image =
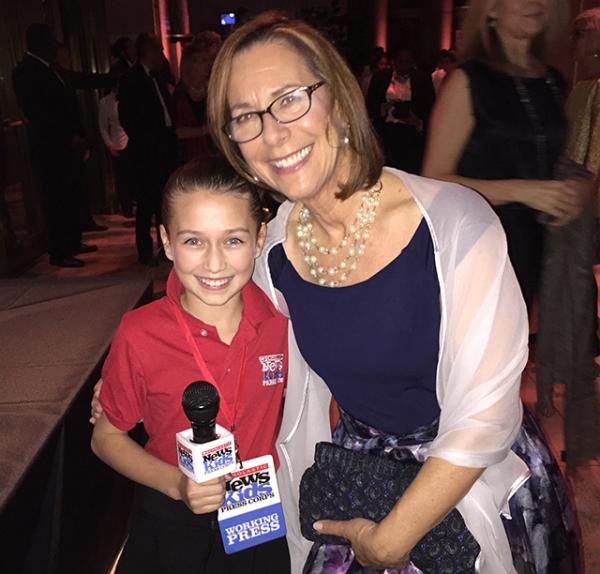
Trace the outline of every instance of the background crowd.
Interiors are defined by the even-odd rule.
[[[212,64],[221,44],[221,35],[213,31],[204,31],[189,37],[181,50],[178,80],[173,74],[157,36],[143,33],[136,38],[119,37],[111,47],[112,64],[108,74],[95,74],[73,70],[69,49],[59,42],[48,25],[34,24],[27,31],[26,52],[13,74],[13,87],[28,124],[31,141],[31,159],[41,178],[45,220],[48,229],[50,264],[62,267],[79,267],[86,264],[76,255],[96,250],[97,246],[81,243],[81,232],[106,230],[92,219],[87,198],[84,164],[90,156],[75,90],[98,90],[98,128],[111,162],[114,188],[121,213],[126,218],[136,217],[136,242],[140,264],[156,266],[160,246],[153,249],[150,230],[153,222],[158,226],[160,193],[169,174],[179,165],[192,158],[210,165],[217,154],[206,129],[206,91]],[[359,76],[373,124],[385,147],[387,164],[415,173],[420,171],[428,122],[435,95],[456,59],[452,50],[441,50],[436,69],[425,71],[417,68],[414,49],[407,45],[399,45],[389,55],[380,47],[376,48]]]

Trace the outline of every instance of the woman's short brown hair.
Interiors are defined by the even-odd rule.
[[[464,61],[474,59],[501,66],[507,64],[506,56],[503,51],[490,14],[498,0],[471,0],[466,15],[463,27],[463,34],[460,41],[459,60]],[[534,40],[531,48],[532,54],[542,62],[547,62],[550,53],[562,36],[569,19],[569,3],[564,0],[550,0],[549,7],[550,19],[548,25]]]
[[[252,180],[254,175],[240,153],[238,146],[227,137],[222,128],[231,118],[228,104],[227,95],[233,60],[236,55],[257,44],[272,42],[283,42],[298,53],[319,80],[325,80],[331,95],[334,109],[342,122],[348,126],[349,173],[347,179],[339,184],[338,198],[345,199],[357,191],[374,186],[380,177],[383,164],[383,156],[369,119],[359,85],[346,63],[331,43],[313,28],[304,22],[290,19],[278,13],[268,12],[257,17],[243,25],[225,40],[215,62],[210,79],[207,99],[208,123],[213,138],[227,159],[236,170],[247,179]]]

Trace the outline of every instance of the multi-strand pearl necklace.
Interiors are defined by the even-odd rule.
[[[339,245],[332,247],[321,246],[313,234],[313,226],[311,212],[305,207],[301,208],[296,232],[298,243],[313,280],[322,286],[337,287],[346,282],[349,276],[357,267],[359,259],[364,255],[367,242],[380,200],[382,185],[380,181],[377,185],[364,193],[357,214],[355,221],[348,229]],[[320,261],[317,254],[325,256],[344,255],[342,260],[336,265],[329,267],[324,266]]]

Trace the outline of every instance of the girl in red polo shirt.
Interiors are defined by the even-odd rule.
[[[225,497],[225,478],[197,484],[183,475],[177,467],[175,433],[190,427],[180,404],[183,391],[189,383],[202,378],[182,326],[178,323],[173,305],[178,306],[208,367],[234,420],[225,422],[220,411],[217,422],[223,426],[234,424],[241,460],[271,454],[276,458],[274,442],[280,418],[287,363],[287,320],[277,312],[268,299],[251,280],[255,258],[259,255],[266,234],[259,191],[229,170],[218,170],[207,173],[194,164],[188,164],[172,175],[164,191],[161,235],[167,256],[173,263],[165,297],[124,315],[102,372],[103,383],[100,400],[104,413],[95,426],[91,445],[97,456],[120,473],[138,483],[133,520],[128,540],[117,568],[117,574],[285,574],[290,568],[285,537],[230,555],[225,555],[215,516]],[[149,438],[144,449],[128,436],[128,432],[142,419]]]

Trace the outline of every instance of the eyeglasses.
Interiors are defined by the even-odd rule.
[[[325,79],[310,85],[294,89],[278,97],[264,110],[244,113],[233,118],[223,126],[223,130],[230,140],[236,143],[246,143],[258,137],[262,134],[264,126],[263,116],[268,113],[280,124],[288,124],[300,119],[310,111],[312,103],[312,94],[320,87],[325,84]]]

